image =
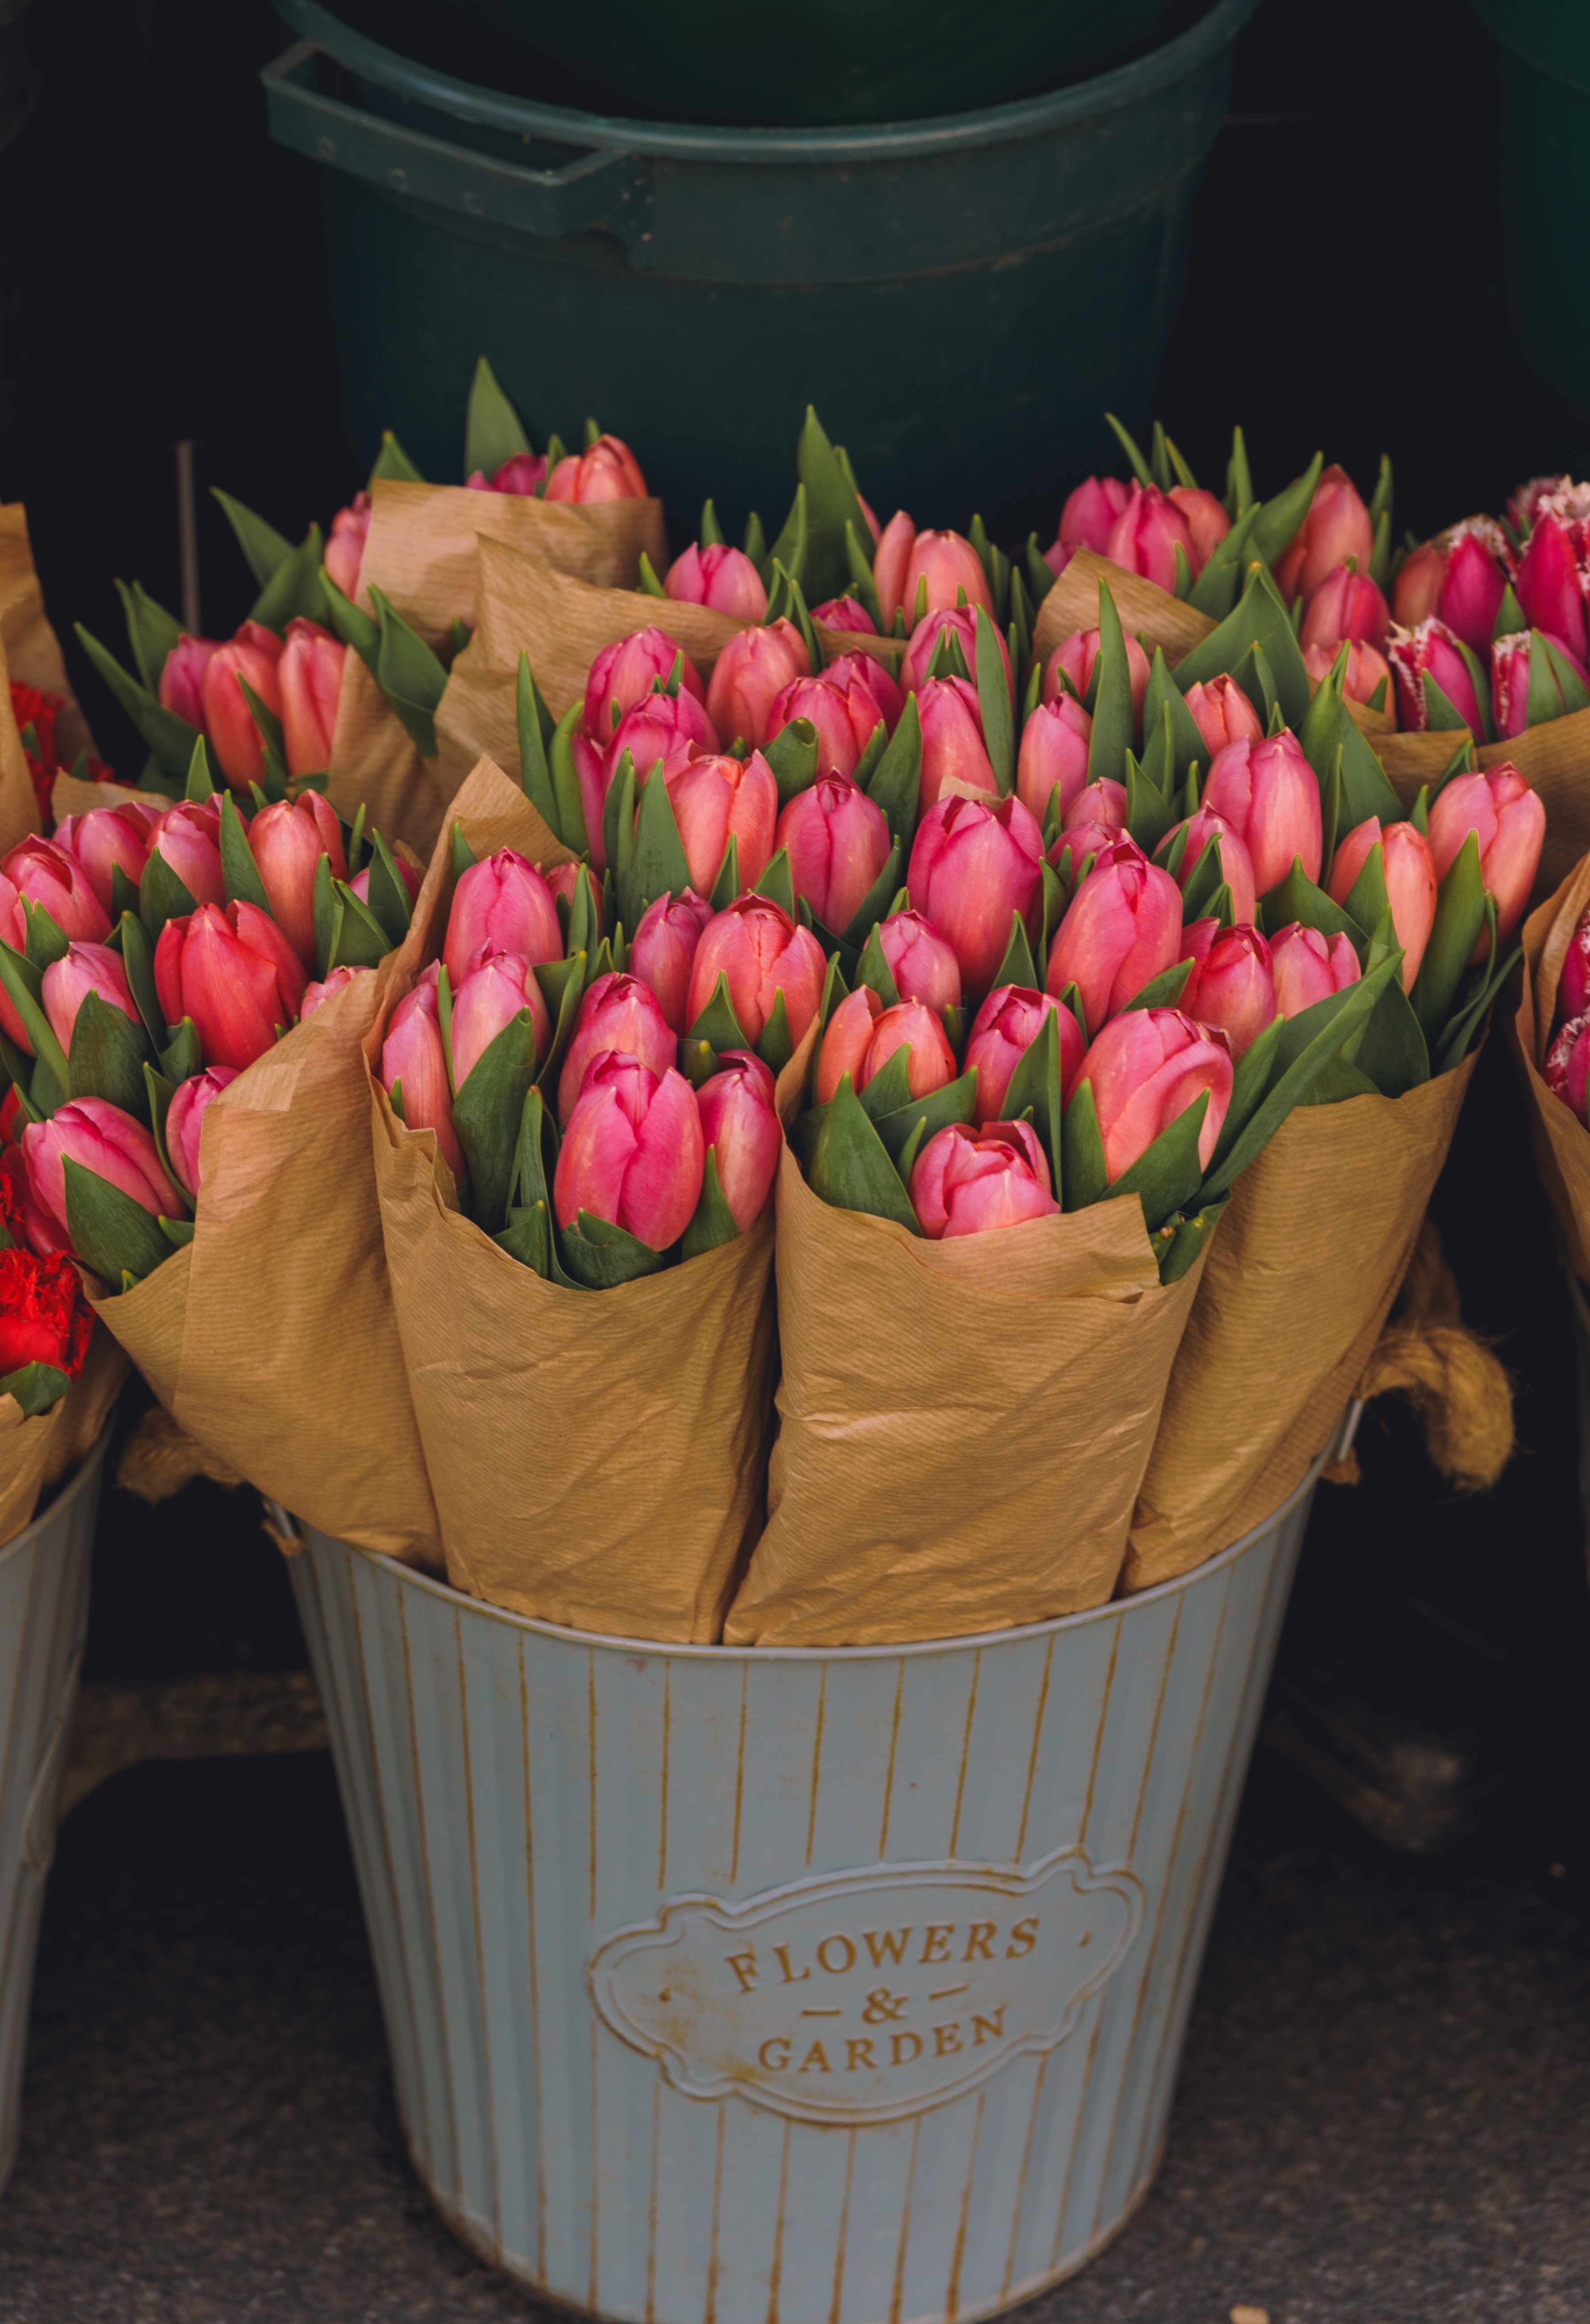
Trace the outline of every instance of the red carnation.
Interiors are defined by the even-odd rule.
[[[15,1246],[0,1250],[0,1377],[32,1362],[49,1364],[74,1378],[80,1370],[96,1319],[83,1297],[77,1268],[64,1252],[41,1259]]]
[[[56,724],[64,705],[64,697],[14,679],[10,683],[11,704],[43,824],[48,828],[54,821],[51,802],[55,776],[64,770],[56,748]],[[88,780],[103,781],[113,779],[113,770],[103,761],[89,758],[85,771]]]

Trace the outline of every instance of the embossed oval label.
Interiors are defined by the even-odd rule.
[[[672,1899],[655,1922],[618,1932],[600,1944],[587,1966],[587,1986],[601,2019],[627,2043],[657,2061],[674,2089],[706,2100],[735,2094],[780,2114],[820,2124],[887,2120],[934,2106],[975,2087],[1018,2053],[1052,2050],[1070,2033],[1082,2005],[1120,1968],[1142,1922],[1142,1890],[1128,1870],[1094,1870],[1081,1849],[1067,1849],[1027,1873],[971,1864],[881,1865],[801,1881],[731,1905],[706,1895]]]

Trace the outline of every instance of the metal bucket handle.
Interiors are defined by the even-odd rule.
[[[23,1862],[27,1870],[42,1880],[47,1876],[54,1858],[58,1823],[56,1812],[62,1766],[70,1734],[84,1656],[84,1642],[80,1640],[73,1654],[64,1682],[60,1707],[50,1730],[23,1813]]]

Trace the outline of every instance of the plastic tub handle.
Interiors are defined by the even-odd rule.
[[[271,132],[279,142],[313,160],[396,193],[468,217],[550,239],[592,230],[608,231],[623,242],[632,264],[644,264],[649,243],[650,172],[647,162],[632,153],[595,150],[581,152],[556,170],[532,170],[458,146],[358,108],[318,86],[316,60],[324,51],[304,42],[286,52],[262,71]]]

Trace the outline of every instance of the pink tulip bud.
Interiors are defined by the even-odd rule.
[[[394,853],[393,859],[394,869],[411,905],[418,898],[422,883],[422,873],[402,856]],[[351,892],[362,902],[368,905],[371,865],[367,864],[349,882]],[[555,893],[559,892],[559,881],[552,873],[547,873],[548,883]],[[566,865],[559,867],[559,873],[571,872],[579,867]]]
[[[908,1052],[907,1082],[911,1096],[919,1100],[957,1078],[955,1056],[938,1016],[917,1001],[884,1008],[876,993],[864,984],[839,1004],[829,1019],[818,1054],[816,1090],[818,1102],[827,1102],[836,1093],[842,1077],[848,1074],[858,1094],[898,1051],[903,1048]]]
[[[467,1172],[464,1155],[451,1120],[452,1099],[439,1015],[437,964],[433,964],[393,1010],[383,1045],[380,1078],[387,1093],[401,1101],[402,1119],[411,1130],[433,1130],[440,1155],[456,1184],[461,1185]]]
[[[580,455],[570,454],[560,459],[547,478],[544,494],[546,501],[585,503],[647,498],[649,491],[643,475],[630,448],[616,436],[602,434]]]
[[[833,658],[821,673],[821,682],[843,689],[859,687],[871,696],[883,718],[888,733],[892,735],[904,706],[904,696],[884,661],[862,650],[854,649]]]
[[[959,678],[927,680],[916,694],[921,736],[919,811],[923,814],[938,803],[950,784],[960,784],[997,798],[999,786],[984,742],[980,707],[975,687]]]
[[[1373,578],[1345,564],[1335,567],[1308,600],[1300,630],[1300,642],[1305,650],[1314,646],[1336,647],[1345,639],[1363,640],[1379,650],[1386,643],[1391,619],[1384,597]]]
[[[1053,996],[1017,985],[1003,985],[991,991],[974,1020],[965,1056],[965,1070],[975,1070],[977,1075],[974,1118],[978,1124],[1001,1120],[1010,1081],[1019,1062],[1043,1030],[1045,1018],[1053,1012],[1058,1019],[1061,1092],[1068,1093],[1082,1060],[1085,1047],[1079,1025],[1069,1009],[1060,1009]]]
[[[223,903],[226,895],[219,850],[219,806],[214,798],[203,802],[180,802],[162,816],[150,842],[150,854],[158,856],[181,881],[197,904]]]
[[[1062,675],[1078,699],[1084,698],[1091,683],[1102,636],[1096,628],[1074,633],[1057,648],[1048,665],[1043,684],[1043,699],[1052,702],[1065,692]],[[1127,634],[1125,642],[1135,728],[1141,730],[1143,703],[1151,670],[1150,659],[1137,639]]]
[[[297,618],[289,622],[285,648],[277,667],[285,751],[290,773],[296,778],[325,770],[330,763],[346,647],[328,632],[308,619]]]
[[[1583,664],[1590,659],[1590,625],[1585,604],[1590,594],[1590,487],[1568,483],[1560,490],[1544,494],[1538,503],[1535,521],[1519,563],[1514,586],[1525,619]]]
[[[701,546],[693,542],[670,567],[662,582],[666,596],[676,601],[707,605],[745,622],[760,622],[766,611],[768,594],[753,563],[742,550],[721,543]]]
[[[1478,838],[1483,885],[1497,904],[1498,943],[1505,942],[1521,918],[1538,870],[1547,820],[1543,803],[1514,765],[1504,761],[1483,771],[1453,776],[1436,795],[1428,813],[1428,841],[1437,880],[1444,879],[1472,830]]]
[[[320,858],[328,857],[332,877],[345,880],[347,868],[339,820],[328,800],[315,789],[306,789],[294,799],[273,803],[256,812],[248,827],[247,839],[272,915],[308,971],[315,966],[314,891]]]
[[[1394,699],[1391,666],[1382,653],[1363,641],[1348,641],[1348,657],[1344,677],[1345,698],[1368,704],[1382,686],[1382,707],[1390,714]],[[1304,650],[1304,660],[1312,687],[1317,687],[1331,674],[1339,652],[1339,643],[1335,646],[1310,646]]]
[[[146,821],[144,816],[128,807],[106,807],[61,819],[53,835],[54,844],[74,858],[98,902],[109,915],[114,906],[114,871],[118,867],[135,889],[141,879],[157,824]]]
[[[795,893],[806,900],[818,922],[836,935],[843,935],[882,872],[892,848],[889,826],[883,812],[846,776],[824,775],[812,786],[792,797],[780,814],[773,842],[775,851],[788,848]]]
[[[513,455],[498,467],[489,479],[481,469],[473,471],[465,481],[467,488],[527,497],[536,496],[547,472],[547,462],[544,456],[521,451]],[[559,494],[559,497],[575,497],[570,494]]]
[[[1211,763],[1201,802],[1232,826],[1246,845],[1258,893],[1262,897],[1288,874],[1295,859],[1300,859],[1306,878],[1317,882],[1320,875],[1323,833],[1318,781],[1290,730],[1284,728],[1275,735],[1257,742],[1243,740],[1225,746]]]
[[[880,945],[901,1001],[919,1001],[939,1015],[947,1009],[960,1007],[962,990],[959,964],[952,947],[920,912],[907,909],[894,913],[879,924]]]
[[[1277,1007],[1282,1016],[1290,1017],[1359,980],[1361,970],[1356,951],[1345,933],[1327,937],[1320,931],[1293,922],[1270,939],[1271,962]]]
[[[554,899],[543,878],[523,855],[505,847],[464,870],[454,890],[444,947],[444,961],[455,991],[472,955],[484,945],[522,955],[534,966],[563,958],[564,942]]]
[[[659,1076],[666,1073],[676,1058],[676,1038],[653,992],[635,976],[626,973],[610,972],[596,979],[583,997],[559,1076],[558,1100],[559,1121],[568,1123],[593,1059],[610,1050],[637,1057]]]
[[[1083,877],[1092,860],[1123,835],[1114,828],[1082,821],[1059,831],[1049,851],[1048,861],[1062,872],[1063,878],[1073,887]]]
[[[1173,500],[1155,486],[1132,485],[1127,503],[1113,527],[1105,554],[1111,561],[1129,572],[1144,576],[1167,591],[1174,591],[1178,576],[1176,551],[1180,549],[1195,576],[1198,567],[1192,531],[1186,516]]]
[[[1041,912],[1041,835],[1036,819],[1016,797],[985,799],[953,795],[945,797],[921,815],[907,872],[910,899],[955,950],[966,995],[980,1002],[990,986],[1011,938],[1012,916],[1020,917],[1030,936],[1037,936]]]
[[[1581,1122],[1587,1121],[1586,1093],[1590,1076],[1590,1013],[1579,1013],[1567,1019],[1556,1032],[1544,1061],[1543,1076],[1548,1088],[1569,1107]]]
[[[1148,862],[1133,841],[1123,838],[1100,851],[1092,871],[1079,883],[1050,946],[1046,989],[1058,997],[1074,981],[1077,986],[1086,1023],[1092,1032],[1132,1001],[1143,987],[1172,965],[1178,957],[1182,930],[1181,894],[1171,876]]]
[[[861,634],[877,634],[875,624],[858,598],[849,595],[825,600],[810,609],[813,622],[822,628]]]
[[[957,641],[968,679],[976,684],[976,639],[975,610],[969,606],[929,612],[911,632],[901,667],[900,684],[905,693],[916,691],[924,684],[941,634],[947,631]],[[1007,682],[1014,689],[1008,649],[995,626],[994,633]]]
[[[109,918],[79,863],[65,848],[40,836],[30,836],[18,843],[0,862],[0,871],[19,896],[47,912],[68,939],[101,943],[110,933]],[[25,935],[15,948],[25,947]]]
[[[732,836],[737,843],[738,878],[742,891],[756,885],[771,860],[779,813],[777,779],[761,751],[754,751],[744,761],[720,754],[696,757],[663,776],[695,890],[705,894],[714,887]]]
[[[1373,550],[1373,530],[1368,510],[1345,472],[1334,463],[1323,470],[1303,523],[1288,549],[1273,566],[1277,582],[1288,603],[1300,595],[1307,601],[1335,567],[1353,558],[1362,572],[1368,572]]]
[[[1226,929],[1215,921],[1196,923],[1199,940],[1193,944],[1194,929],[1185,933],[1180,957],[1193,959],[1194,966],[1179,1004],[1182,1012],[1196,1021],[1225,1032],[1234,1057],[1239,1057],[1278,1013],[1269,947],[1261,933],[1251,925],[1240,924]]]
[[[216,1097],[237,1076],[237,1068],[220,1066],[208,1068],[181,1082],[171,1097],[164,1128],[165,1146],[173,1174],[190,1201],[196,1201],[201,1190],[200,1138],[203,1118]]]
[[[874,558],[874,576],[884,623],[892,624],[896,611],[903,609],[908,628],[916,622],[919,602],[925,583],[925,611],[955,608],[963,591],[967,605],[994,610],[986,577],[977,553],[967,540],[953,530],[916,531],[910,517],[898,511],[882,535]]]
[[[64,1053],[69,1056],[76,1021],[82,1003],[91,991],[137,1026],[142,1023],[120,955],[106,945],[73,941],[65,954],[44,969],[41,996],[44,1011]]]
[[[154,969],[157,995],[168,1025],[176,1026],[186,1017],[193,1019],[207,1063],[246,1067],[273,1046],[280,1034],[295,1023],[307,982],[304,969],[286,936],[268,913],[244,900],[224,906],[202,904],[192,914],[166,922],[155,948]]]
[[[1205,805],[1189,818],[1173,827],[1156,852],[1156,861],[1165,860],[1178,831],[1185,829],[1188,835],[1176,876],[1183,894],[1210,840],[1219,840],[1222,876],[1231,890],[1234,919],[1241,924],[1253,924],[1256,912],[1256,886],[1251,856],[1241,836],[1221,816]]]
[[[1197,1024],[1180,1009],[1149,1008],[1116,1015],[1097,1032],[1084,1058],[1077,1082],[1090,1084],[1103,1141],[1107,1183],[1116,1181],[1179,1116],[1208,1093],[1197,1148],[1200,1167],[1207,1168],[1223,1126],[1233,1086],[1233,1059],[1225,1036]]]
[[[371,497],[367,492],[360,492],[351,504],[337,511],[332,518],[324,557],[325,568],[332,582],[351,601],[356,597],[364,551],[373,515]]]
[[[1222,503],[1212,493],[1200,488],[1179,485],[1172,487],[1167,496],[1179,510],[1193,540],[1192,568],[1196,577],[1230,529],[1231,521]]]
[[[1514,490],[1507,503],[1507,516],[1515,534],[1521,539],[1527,536],[1532,529],[1541,503],[1547,496],[1572,489],[1574,481],[1568,475],[1559,473],[1555,475],[1536,476]]]
[[[284,644],[259,622],[245,622],[235,639],[217,648],[204,668],[200,688],[203,729],[227,782],[242,791],[262,776],[264,764],[264,743],[239,681],[245,681],[266,708],[280,717],[282,708],[279,668]]]
[[[1399,570],[1393,588],[1392,614],[1399,626],[1410,629],[1436,616],[1482,657],[1488,651],[1505,588],[1515,561],[1504,533],[1493,520],[1482,517],[1467,520],[1412,551]],[[1343,632],[1343,635],[1370,635],[1362,632]],[[1372,641],[1383,648],[1383,635]]]
[[[1043,552],[1044,560],[1057,578],[1065,571],[1077,553],[1079,544],[1063,542],[1058,540]]]
[[[1590,909],[1587,909],[1577,923],[1562,965],[1557,1001],[1558,1017],[1577,1017],[1590,1010]]]
[[[927,1140],[912,1170],[911,1199],[925,1238],[935,1240],[994,1231],[1058,1213],[1048,1161],[1030,1123],[991,1124],[981,1135],[956,1123]]]
[[[769,1205],[782,1143],[782,1133],[774,1104],[774,1079],[768,1066],[750,1051],[730,1050],[721,1054],[717,1070],[696,1092],[703,1139],[714,1152],[720,1187],[741,1231],[747,1231]]]
[[[157,690],[161,705],[186,720],[188,724],[202,731],[206,724],[202,702],[202,682],[208,664],[221,642],[182,633],[165,659]]]
[[[1242,740],[1257,741],[1262,739],[1265,727],[1255,708],[1237,681],[1225,673],[1207,682],[1195,682],[1188,690],[1184,699],[1211,759],[1229,743]]]
[[[1090,476],[1070,493],[1062,507],[1056,545],[1084,546],[1100,556],[1107,555],[1109,540],[1116,520],[1124,512],[1130,500],[1132,487],[1121,478]]]
[[[1511,740],[1529,726],[1532,667],[1532,641],[1535,632],[1524,631],[1497,639],[1490,649],[1493,721],[1499,739]],[[1561,715],[1568,706],[1561,678],[1547,656],[1541,656],[1549,700],[1556,706],[1550,715]],[[1552,650],[1566,660],[1583,684],[1590,687],[1590,669],[1552,639]]]
[[[356,979],[374,975],[374,969],[344,964],[333,969],[324,980],[311,982],[306,986],[299,1014],[300,1023],[308,1020],[323,1003]]]
[[[858,1093],[863,1085],[867,1054],[877,1022],[883,1013],[883,1002],[874,988],[862,983],[838,1003],[827,1021],[819,1047],[815,1084],[816,1102],[829,1103],[846,1074]]]
[[[688,1030],[687,1008],[691,968],[700,936],[713,917],[711,906],[692,890],[677,895],[658,897],[645,908],[629,948],[627,971],[653,991],[669,1028],[679,1038]]]
[[[1405,728],[1422,732],[1430,724],[1425,690],[1427,679],[1435,681],[1461,716],[1474,736],[1482,739],[1486,730],[1471,672],[1464,656],[1460,641],[1442,622],[1431,617],[1409,632],[1393,628],[1387,650],[1396,680],[1400,723]]]
[[[162,1166],[153,1136],[143,1125],[105,1099],[88,1096],[68,1101],[45,1121],[29,1124],[22,1132],[21,1148],[33,1199],[51,1232],[53,1249],[69,1249],[64,1164],[67,1159],[106,1181],[156,1217],[183,1218],[187,1208]]]
[[[659,1074],[625,1054],[598,1056],[566,1130],[554,1178],[554,1205],[560,1226],[574,1227],[582,1211],[622,1229],[655,1250],[666,1250],[680,1239],[699,1202],[705,1169],[705,1141],[696,1095],[683,1075],[670,1066]]]
[[[1062,816],[1062,829],[1091,825],[1120,834],[1125,831],[1128,797],[1124,785],[1105,777],[1086,785],[1078,792]]]
[[[714,997],[720,976],[726,980],[731,1008],[748,1045],[760,1040],[779,993],[782,991],[790,1038],[797,1047],[818,1011],[827,966],[822,949],[809,929],[796,924],[770,898],[744,895],[712,918],[701,934],[692,965],[686,1010],[688,1024],[693,1024]]]
[[[809,656],[800,632],[785,618],[772,624],[751,627],[732,636],[719,653],[707,687],[707,708],[715,729],[726,745],[740,738],[761,748],[771,735],[770,713],[781,692],[798,678],[810,676]]]
[[[1041,825],[1058,788],[1061,816],[1086,783],[1092,718],[1074,695],[1063,690],[1050,700],[1039,704],[1022,727],[1017,766],[1017,794]]]
[[[453,996],[450,1031],[455,1086],[461,1091],[482,1054],[518,1015],[528,1009],[531,1019],[536,1063],[540,1063],[550,1047],[551,1028],[549,1013],[533,967],[521,956],[486,948],[471,961]]]
[[[1396,939],[1404,951],[1401,976],[1404,991],[1410,992],[1426,949],[1435,917],[1437,881],[1429,842],[1412,822],[1400,820],[1384,825],[1373,816],[1356,825],[1340,842],[1332,863],[1327,891],[1336,902],[1344,906],[1373,847],[1382,846],[1383,872]]]
[[[782,689],[770,708],[766,726],[770,741],[793,721],[803,718],[812,722],[818,735],[819,774],[852,777],[876,729],[885,722],[882,706],[869,686],[842,679],[836,685],[827,671],[820,678],[800,678]]]
[[[593,660],[587,679],[583,715],[584,729],[604,753],[621,718],[651,695],[656,679],[668,680],[677,660],[680,665],[680,689],[700,703],[704,698],[702,681],[692,661],[664,631],[652,624],[603,649]]]
[[[630,752],[638,780],[642,786],[659,767],[665,777],[676,771],[698,752],[716,753],[720,748],[717,734],[704,706],[682,688],[677,696],[658,693],[649,696],[624,715],[610,740],[605,756],[605,787],[615,780],[624,751]]]

